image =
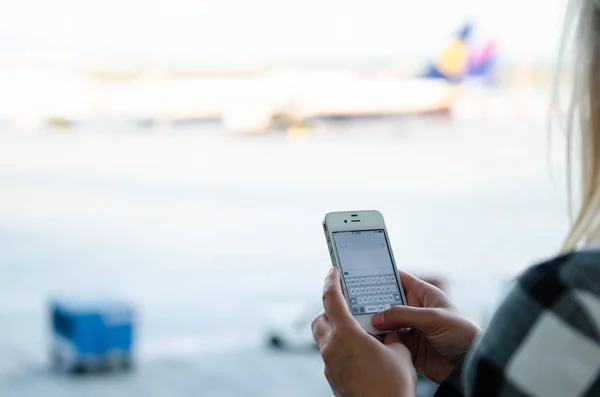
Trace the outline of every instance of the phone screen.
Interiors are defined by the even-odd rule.
[[[365,230],[363,231],[355,231],[333,232],[333,237],[339,260],[343,281],[346,287],[352,313],[356,315],[374,313],[386,310],[395,305],[403,305],[402,295],[400,291],[399,280],[394,268],[388,242],[384,230]]]

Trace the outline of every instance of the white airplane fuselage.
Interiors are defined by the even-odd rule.
[[[355,117],[429,113],[449,109],[457,96],[459,87],[441,79],[383,77],[365,78],[343,73],[272,75],[252,77],[228,77],[181,79],[141,82],[131,85],[125,93],[121,93],[118,100],[108,101],[119,107],[114,111],[133,116],[145,115],[166,121],[209,118],[222,119],[232,130],[251,131],[267,128],[272,119],[282,115],[301,121],[324,117]]]

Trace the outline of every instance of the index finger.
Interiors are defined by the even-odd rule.
[[[344,324],[352,324],[353,319],[342,291],[340,274],[338,268],[332,267],[325,280],[324,284],[322,297],[324,310],[331,323],[335,325]]]
[[[330,330],[330,326],[328,321],[323,311],[312,321],[311,325],[311,329],[313,336],[313,338],[319,347],[321,349],[327,339],[327,335],[329,334]]]

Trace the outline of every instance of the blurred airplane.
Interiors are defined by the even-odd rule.
[[[207,77],[180,79],[171,79],[164,75],[154,73],[133,83],[108,102],[116,106],[114,112],[146,121],[167,122],[207,119],[222,119],[228,129],[238,132],[262,132],[267,130],[275,123],[290,125],[305,124],[317,119],[337,119],[399,115],[450,114],[453,105],[460,94],[463,82],[471,78],[486,78],[494,66],[495,46],[491,43],[478,53],[471,52],[469,43],[473,26],[467,22],[455,35],[439,57],[426,65],[422,73],[410,76],[367,74],[351,70],[311,71],[276,71],[252,77]]]
[[[75,70],[48,70],[36,67],[31,72],[18,68],[0,73],[0,118],[15,118],[20,122],[52,121],[64,125],[74,124],[90,118],[101,119],[113,118],[138,121],[144,124],[169,123],[194,120],[221,119],[228,129],[237,132],[264,132],[274,125],[291,126],[304,125],[318,119],[339,119],[407,115],[450,114],[453,106],[460,94],[465,81],[475,79],[488,81],[495,63],[496,48],[494,42],[489,42],[481,51],[473,52],[470,47],[472,24],[466,23],[454,36],[438,58],[426,64],[422,72],[412,76],[401,76],[396,73],[383,74],[352,70],[330,70],[324,71],[288,70],[268,72],[252,76],[181,78],[173,78],[168,69],[160,68],[149,70],[133,83],[99,87],[86,80]]]

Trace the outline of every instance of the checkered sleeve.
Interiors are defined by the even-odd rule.
[[[531,268],[521,276],[496,313],[483,336],[467,356],[460,370],[461,386],[465,396],[478,397],[482,396],[579,397],[600,396],[600,251],[589,251],[569,254]],[[461,395],[448,393],[439,396]]]

